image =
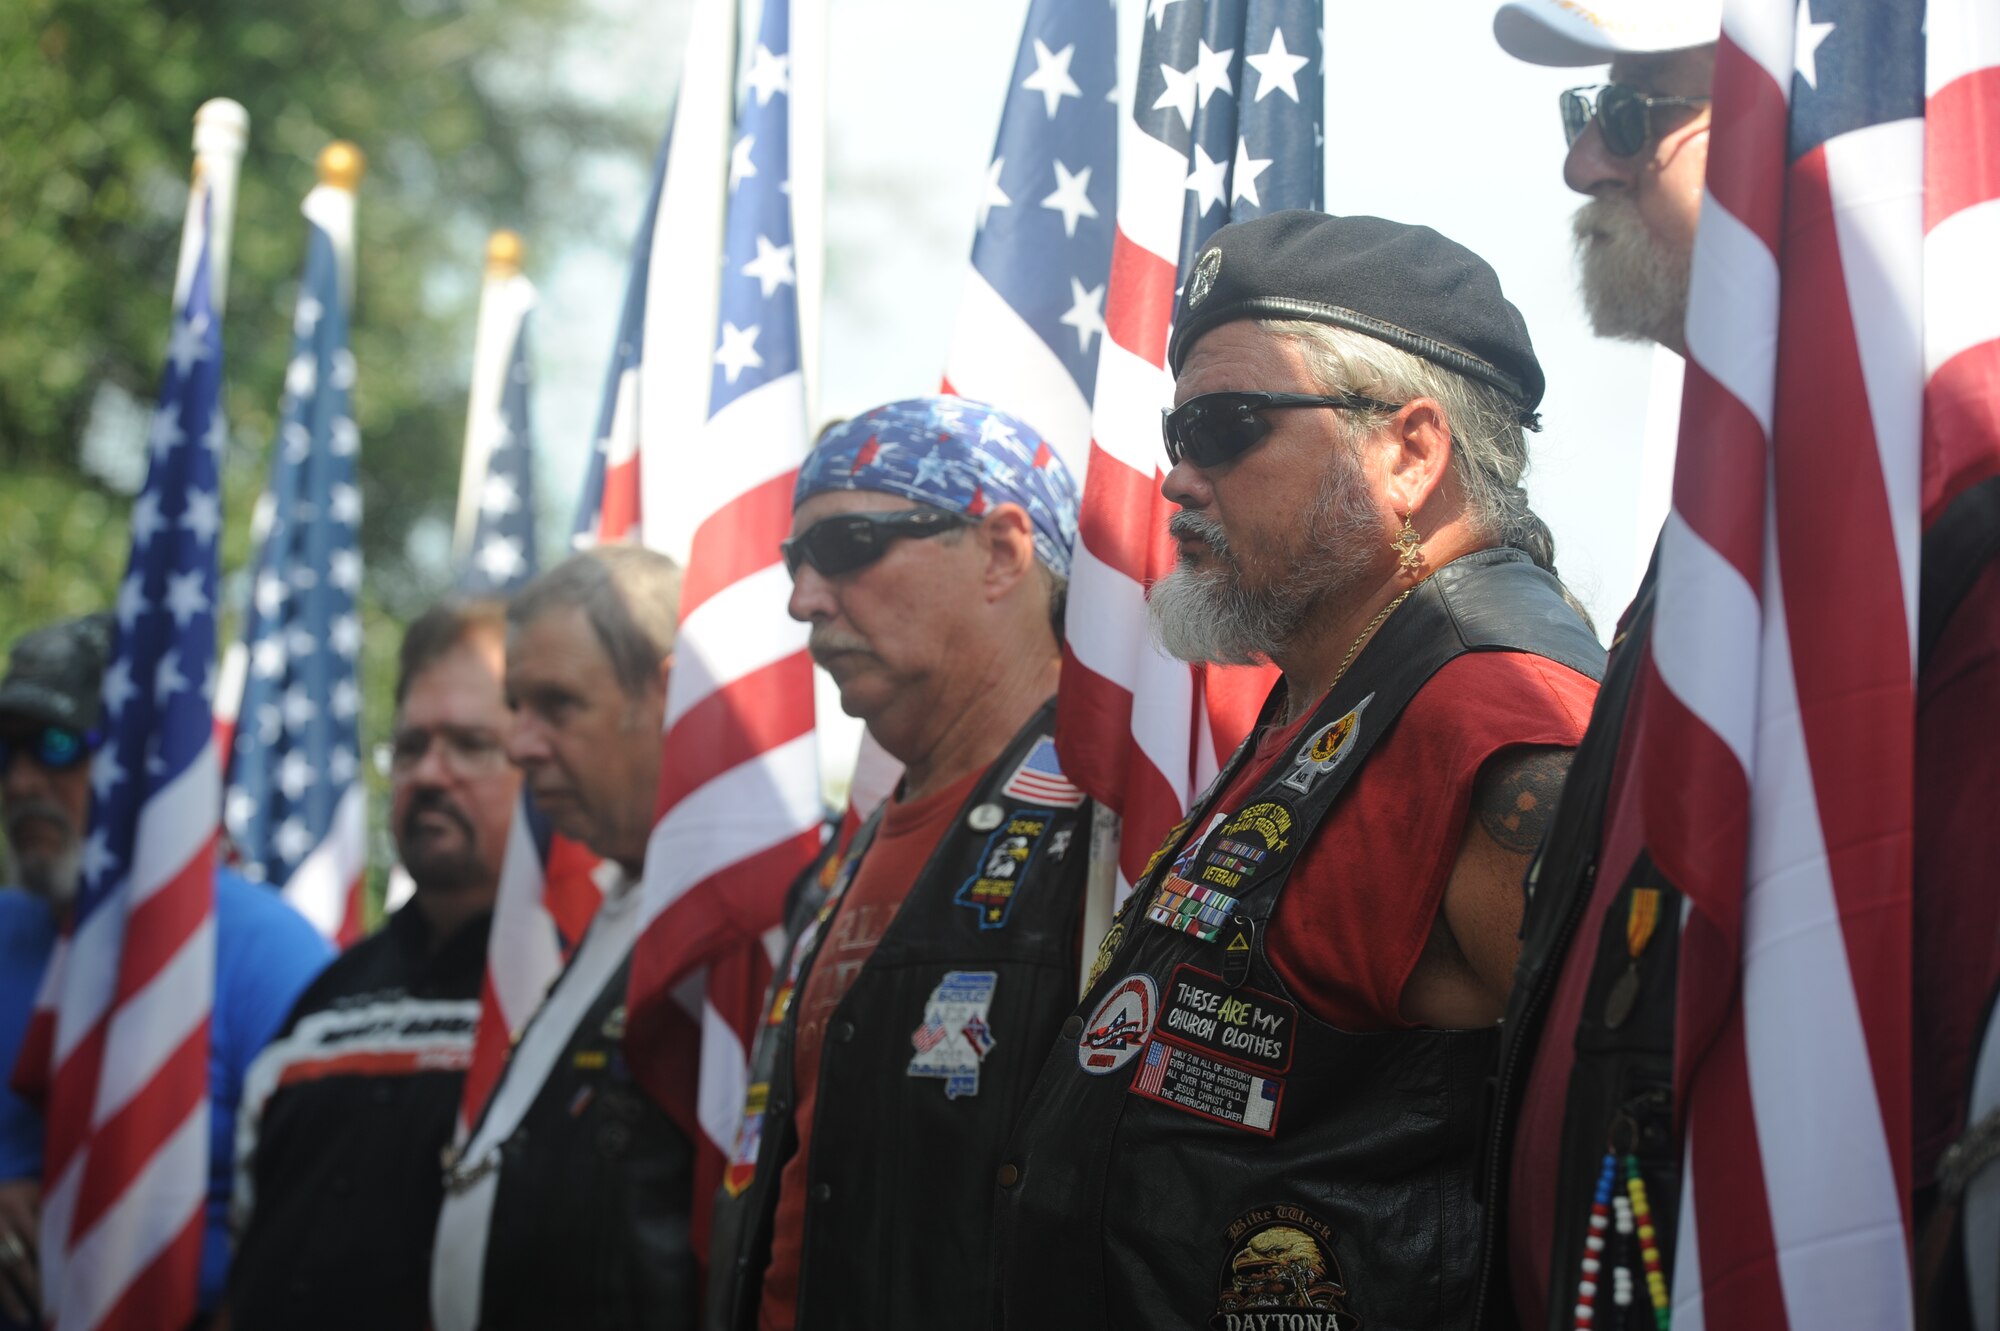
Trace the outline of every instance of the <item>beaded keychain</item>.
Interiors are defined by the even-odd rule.
[[[1670,1304],[1651,1210],[1635,1154],[1623,1155],[1624,1192],[1618,1190],[1621,1157],[1614,1144],[1605,1154],[1595,1190],[1578,1284],[1574,1318],[1575,1331],[1596,1331],[1597,1298],[1608,1256],[1615,1251],[1616,1260],[1610,1265],[1612,1303],[1621,1310],[1633,1304],[1633,1276],[1629,1260],[1635,1245],[1645,1272],[1655,1331],[1670,1331]]]

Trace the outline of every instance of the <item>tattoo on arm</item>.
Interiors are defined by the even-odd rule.
[[[1485,833],[1502,848],[1520,854],[1530,854],[1537,848],[1552,815],[1573,756],[1573,749],[1538,747],[1518,749],[1498,755],[1484,770],[1474,791],[1473,804]]]

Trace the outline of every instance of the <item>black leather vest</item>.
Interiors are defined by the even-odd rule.
[[[1222,1331],[1380,1331],[1460,1327],[1468,1317],[1478,1217],[1470,1187],[1480,1093],[1496,1048],[1495,1032],[1423,1030],[1350,1033],[1304,1012],[1266,958],[1267,925],[1297,857],[1406,704],[1440,666],[1468,650],[1533,652],[1595,677],[1603,652],[1550,578],[1513,550],[1491,550],[1457,559],[1417,588],[1318,707],[1298,743],[1239,804],[1218,812],[1212,802],[1243,760],[1242,750],[1156,857],[1100,950],[1101,971],[1050,1054],[998,1176],[999,1322],[1008,1329],[1210,1327]]]
[[[697,1324],[696,1274],[688,1230],[694,1151],[684,1132],[635,1082],[622,1050],[629,958],[610,977],[582,1019],[519,1126],[504,1144],[484,1266],[481,1318],[482,1330],[677,1331]]]
[[[804,1331],[976,1326],[990,1309],[988,1204],[1001,1150],[1051,1039],[1075,1002],[1091,808],[1007,793],[1030,754],[1049,755],[1054,709],[1050,703],[1019,733],[969,797],[826,1027],[815,1107],[797,1325]],[[756,1042],[745,1132],[717,1205],[708,1326],[719,1329],[755,1327],[781,1171],[795,1151],[792,996],[805,985],[819,937],[872,840],[880,810],[840,861],[824,864],[789,912],[796,967],[781,967],[768,1010],[775,1017]]]

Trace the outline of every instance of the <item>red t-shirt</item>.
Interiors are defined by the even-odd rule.
[[[1431,933],[1459,847],[1475,780],[1490,757],[1514,746],[1574,746],[1579,741],[1595,698],[1596,682],[1560,664],[1519,652],[1474,652],[1455,657],[1424,683],[1365,762],[1297,862],[1275,909],[1266,940],[1266,955],[1298,1002],[1322,1021],[1353,1032],[1410,1028],[1400,1009],[1403,990]],[[1236,809],[1277,760],[1290,761],[1307,719],[1261,735],[1254,752],[1215,808]]]
[[[826,934],[798,998],[793,1051],[797,1150],[780,1172],[770,1260],[763,1279],[759,1320],[761,1331],[791,1331],[795,1324],[802,1253],[810,1148],[820,1062],[826,1025],[880,941],[914,883],[982,773],[976,771],[951,786],[916,801],[891,803],[832,919],[825,924]]]
[[[1963,1127],[1970,1057],[1986,1001],[2000,980],[2000,895],[1991,888],[1991,865],[2000,860],[2000,820],[1993,817],[1992,797],[2000,781],[2000,609],[2000,563],[1977,580],[1938,640],[1917,681],[1914,913],[1913,1177],[1919,1188],[1933,1181],[1937,1157]],[[1524,1327],[1540,1327],[1546,1320],[1567,1092],[1574,1063],[1574,1037],[1607,912],[1640,849],[1638,812],[1644,769],[1635,769],[1612,784],[1597,884],[1560,973],[1520,1107],[1510,1186],[1509,1259],[1517,1313]],[[1622,732],[1629,741],[1640,709],[1636,697]]]

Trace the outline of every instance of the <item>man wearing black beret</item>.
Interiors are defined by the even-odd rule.
[[[1161,847],[1104,942],[1086,995],[1047,1060],[997,1182],[1004,1327],[1441,1328],[1468,1324],[1478,1218],[1473,1175],[1482,1093],[1515,960],[1523,874],[1590,708],[1603,652],[1552,572],[1552,544],[1520,485],[1543,377],[1520,317],[1483,260],[1427,228],[1292,210],[1221,228],[1187,271],[1169,350],[1177,404],[1163,418],[1178,566],[1151,590],[1150,619],[1161,646],[1184,661],[1272,662],[1283,672],[1250,739]]]

